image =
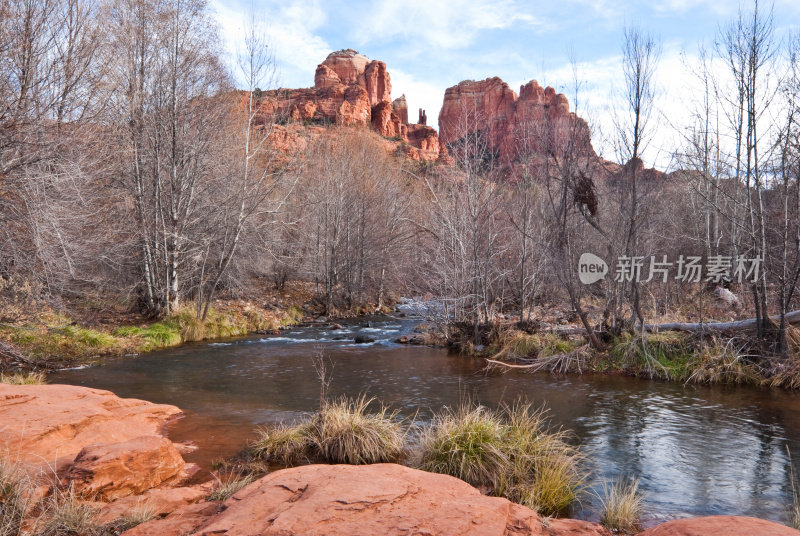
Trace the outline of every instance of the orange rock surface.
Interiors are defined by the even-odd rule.
[[[800,536],[800,532],[784,525],[756,518],[735,516],[710,516],[704,517],[673,520],[649,529],[636,536]]]
[[[12,385],[0,384],[0,450],[13,460],[59,467],[65,463],[70,463],[83,448],[94,443],[119,443],[143,436],[161,436],[166,424],[183,413],[175,406],[152,403],[135,399],[121,399],[109,391],[69,385]]]
[[[108,501],[141,493],[157,486],[176,484],[196,468],[183,460],[176,446],[164,436],[164,426],[182,414],[176,406],[156,404],[136,399],[122,399],[108,391],[68,385],[0,385],[0,454],[11,461],[20,463],[34,476],[59,474],[64,485],[73,484],[80,495],[95,500]]]
[[[110,501],[127,496],[139,494],[183,474],[186,464],[178,451],[171,441],[166,438],[157,436],[142,436],[127,441],[116,443],[96,443],[83,448],[76,457],[64,476],[65,485],[72,484],[75,490],[80,496],[103,501]]]
[[[201,535],[224,534],[231,536],[258,535],[399,535],[415,534],[438,535],[485,535],[610,536],[609,532],[594,523],[572,520],[542,520],[534,511],[501,498],[484,496],[476,489],[462,481],[448,476],[424,472],[393,464],[379,464],[367,466],[332,465],[313,465],[277,471],[248,486],[226,501],[217,509],[195,505],[177,510],[165,519],[148,522],[127,532],[128,536],[197,534]]]

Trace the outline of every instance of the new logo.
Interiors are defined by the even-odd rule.
[[[603,259],[591,253],[583,253],[579,259],[578,268],[578,275],[581,282],[586,285],[594,283],[603,279],[608,272],[608,266]]]

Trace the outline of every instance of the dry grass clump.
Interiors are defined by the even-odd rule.
[[[494,411],[482,406],[465,403],[455,410],[447,410],[435,416],[431,425],[421,436],[419,467],[424,470],[452,475],[473,485],[488,488],[491,493],[531,507],[544,515],[563,514],[572,502],[576,500],[584,484],[585,476],[581,468],[583,457],[576,448],[568,444],[564,431],[547,431],[544,412],[532,410],[530,404],[517,404]]]
[[[397,417],[397,412],[391,412],[381,404],[374,413],[369,410],[375,399],[362,396],[355,399],[344,398],[323,404],[322,408],[308,420],[291,427],[283,426],[262,430],[259,437],[252,446],[253,453],[258,457],[272,463],[291,465],[308,461],[318,461],[330,463],[364,464],[396,462],[403,458],[405,429]]]
[[[258,431],[259,437],[251,447],[252,453],[258,458],[272,464],[287,466],[293,466],[308,462],[311,455],[309,438],[312,436],[310,420],[293,426],[282,424],[269,428],[263,428]]]
[[[599,498],[601,505],[601,524],[610,530],[620,533],[635,533],[639,528],[640,519],[644,509],[643,496],[639,491],[639,479],[625,481],[621,478],[609,486],[603,483],[602,494]]]
[[[497,360],[532,357],[547,357],[569,353],[575,349],[575,343],[554,333],[537,333],[531,334],[517,329],[509,329],[493,333],[493,341],[490,349],[493,353],[492,358]]]
[[[156,513],[155,508],[145,502],[138,502],[137,505],[130,510],[118,520],[114,527],[120,533],[152,520],[156,518]]]
[[[21,528],[25,513],[31,505],[30,500],[33,487],[27,475],[16,465],[0,457],[0,536],[16,536],[21,533]]]
[[[42,372],[21,372],[23,373],[5,374],[0,373],[0,383],[15,385],[41,385],[46,383],[46,374]]]
[[[756,356],[746,353],[746,343],[737,343],[736,339],[730,339],[724,342],[720,339],[714,338],[711,343],[705,345],[688,366],[692,371],[688,377],[687,382],[710,384],[718,383],[731,384],[758,384],[762,377],[758,370],[750,360]]]
[[[206,498],[210,501],[225,501],[239,491],[256,480],[258,477],[254,474],[244,474],[240,472],[226,474],[223,478],[216,477],[218,484],[212,493]]]
[[[65,490],[55,489],[45,502],[43,514],[37,519],[35,536],[98,536],[104,533],[103,527],[96,525],[93,520],[96,514],[95,510],[86,504],[79,501],[72,487]]]

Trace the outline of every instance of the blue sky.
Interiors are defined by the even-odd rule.
[[[624,25],[635,25],[657,37],[663,45],[658,80],[658,107],[663,117],[679,122],[685,98],[693,92],[682,57],[692,60],[700,42],[711,44],[717,29],[735,17],[740,3],[721,0],[654,0],[646,3],[626,0],[569,0],[538,2],[499,0],[322,1],[314,0],[211,0],[230,54],[235,54],[247,12],[252,8],[269,33],[278,67],[278,86],[291,88],[312,86],[315,68],[333,50],[353,48],[372,59],[385,61],[392,79],[393,98],[406,94],[413,119],[417,108],[427,109],[428,123],[436,127],[445,89],[463,80],[500,76],[517,92],[521,84],[533,79],[567,94],[574,108],[571,60],[575,62],[582,87],[577,111],[596,127],[595,146],[613,160],[611,145],[601,140],[613,129],[612,112],[617,103],[621,77],[620,50]],[[776,0],[774,4],[776,34],[780,38],[800,29],[800,0]],[[649,151],[650,160],[663,162],[663,149],[670,144],[665,132],[658,135]],[[742,5],[750,10],[750,1]]]

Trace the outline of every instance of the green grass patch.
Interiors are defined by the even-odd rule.
[[[511,329],[493,333],[492,340],[487,350],[490,355],[495,359],[533,358],[567,354],[576,349],[578,344],[568,338],[552,333],[537,333],[531,334],[520,330]]]
[[[695,345],[690,336],[679,332],[662,332],[641,334],[625,333],[612,342],[608,352],[610,368],[616,368],[640,376],[670,380],[684,381],[690,375],[689,364],[695,352]]]
[[[61,324],[44,323],[4,328],[0,334],[21,349],[21,351],[34,359],[44,362],[62,360],[69,362],[89,357],[118,354],[124,349],[124,342],[110,333],[78,326],[71,323]]]

